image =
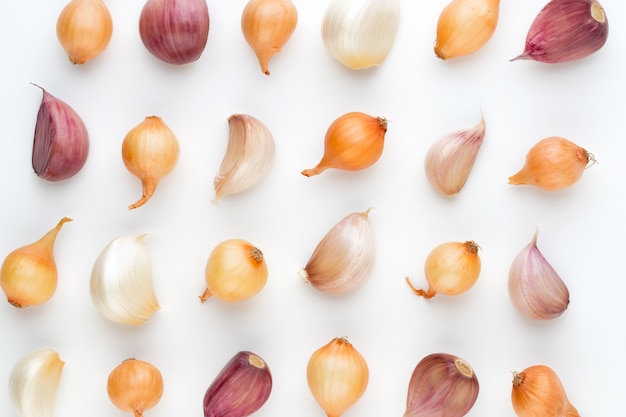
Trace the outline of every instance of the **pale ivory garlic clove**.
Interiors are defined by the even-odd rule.
[[[152,276],[149,255],[144,244],[145,234],[117,238],[110,242],[99,255],[93,268],[90,281],[90,290],[92,299],[97,309],[105,318],[121,324],[139,325],[145,323],[159,307],[153,288]]]
[[[60,358],[56,351],[49,349],[42,349],[30,353],[19,360],[12,369],[9,380],[9,395],[19,415],[23,417],[52,417],[54,405],[62,371],[65,364]]]
[[[374,264],[375,250],[373,235],[368,219],[369,209],[364,212],[353,213],[348,215],[331,228],[318,244],[306,266],[299,271],[299,276],[316,289],[323,292],[334,294],[344,294],[352,292],[362,285],[372,272]]]
[[[332,57],[350,69],[356,70],[381,65],[393,46],[400,20],[400,2],[396,0],[331,0],[323,18],[322,29],[322,37],[325,47]]]
[[[480,147],[483,141],[486,131],[484,118],[481,113],[481,122],[473,128],[454,131],[440,138],[432,144],[425,158],[425,170],[427,178],[435,190],[445,196],[453,196],[459,193],[465,184],[473,166]]]
[[[530,319],[544,320],[553,319],[561,315],[567,308],[569,304],[569,292],[567,287],[554,269],[544,257],[537,247],[537,239],[539,228],[538,226],[531,242],[517,255],[512,264],[509,272],[508,287],[510,298],[517,310]]]
[[[233,114],[228,118],[229,128],[229,140],[226,152],[219,169],[214,179],[215,199],[216,204],[223,195],[241,192],[257,184],[266,174],[269,170],[275,154],[275,142],[269,129],[259,120],[249,115],[243,114]]]

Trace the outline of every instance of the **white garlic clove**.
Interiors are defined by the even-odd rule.
[[[144,244],[145,235],[121,237],[113,240],[106,246],[97,259],[93,268],[90,281],[90,290],[92,299],[99,312],[106,318],[118,323],[135,325],[144,324],[159,307],[154,291],[149,255]]]
[[[473,128],[455,131],[443,136],[432,144],[425,158],[425,171],[428,180],[435,190],[445,196],[453,196],[459,193],[465,184],[475,161],[476,157],[485,135],[486,130],[484,118],[481,113],[481,122]]]
[[[516,309],[528,318],[539,320],[553,319],[559,316],[567,309],[569,302],[569,293],[568,289],[557,273],[540,252],[536,245],[539,228],[538,226],[531,242],[519,253],[512,263],[509,274],[508,287],[510,298]]]
[[[299,271],[299,276],[319,291],[334,294],[345,294],[353,291],[360,287],[370,275],[374,267],[375,249],[373,235],[368,219],[369,209],[364,212],[353,213],[343,218],[340,222],[333,226],[318,244],[306,266]]]
[[[327,9],[323,18],[322,29],[322,39],[327,50],[335,59],[350,69],[356,70],[381,65],[393,46],[400,20],[400,0],[332,0]]]
[[[241,192],[257,184],[267,173],[273,160],[275,152],[275,143],[272,135],[268,128],[259,120],[249,115],[243,114],[233,114],[228,118],[229,128],[229,140],[226,152],[219,169],[214,179],[215,199],[216,203],[223,195]]]
[[[49,349],[43,349],[30,353],[19,360],[12,369],[9,380],[9,395],[19,415],[23,417],[52,417],[54,403],[64,363],[56,351]]]

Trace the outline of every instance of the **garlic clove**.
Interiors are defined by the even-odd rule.
[[[352,213],[346,216],[331,228],[318,244],[305,267],[299,271],[299,276],[314,288],[325,293],[336,294],[346,294],[352,292],[361,286],[371,274],[374,265],[375,255],[375,248],[372,230],[369,223],[368,216],[371,208],[364,212]]]
[[[35,172],[39,177],[49,181],[59,181],[67,179],[75,175],[85,164],[89,151],[89,137],[85,124],[75,110],[66,103],[50,94],[40,86],[33,84],[42,90],[43,94],[42,100],[38,111],[35,129],[32,156],[32,165]]]
[[[106,4],[101,0],[71,0],[61,12],[57,20],[56,28],[57,38],[73,64],[84,64],[101,54],[107,47],[112,36],[112,18]]]
[[[478,253],[479,247],[473,240],[463,242],[446,242],[435,247],[428,255],[425,262],[424,271],[429,286],[427,290],[414,288],[407,276],[406,282],[416,295],[429,299],[440,293],[449,296],[459,295],[470,289],[478,279],[481,268],[481,262]]]
[[[537,247],[537,240],[539,229],[538,226],[531,242],[517,255],[512,264],[509,272],[508,287],[510,298],[517,310],[525,316],[532,319],[541,320],[553,319],[561,315],[567,308],[569,304],[569,292],[567,287],[554,269],[544,257]]]
[[[423,358],[416,366],[410,379],[407,397],[406,409],[403,417],[425,417],[430,416],[463,417],[471,410],[479,393],[479,382],[471,366],[465,361],[457,356],[445,353],[434,353]]]
[[[295,29],[297,24],[297,9],[291,0],[250,0],[243,9],[241,24],[243,34],[247,42],[253,50],[257,57],[262,70],[266,75],[270,75],[268,67],[269,62],[272,56],[280,52],[284,44],[288,41]]]
[[[329,54],[339,62],[350,69],[357,70],[381,65],[389,53],[394,43],[400,19],[400,2],[396,0],[331,0],[323,16],[322,29],[322,39]]]
[[[359,112],[349,112],[336,119],[328,128],[325,136],[323,157],[314,168],[302,170],[302,174],[308,177],[317,175],[329,168],[333,168],[351,171],[357,171],[370,167],[381,157],[384,147],[384,141],[388,123],[386,118],[375,117]]]
[[[144,121],[129,131],[122,142],[122,157],[124,164],[129,171],[141,180],[143,194],[139,200],[127,208],[134,209],[143,205],[152,197],[160,180],[173,170],[179,157],[179,144],[176,135],[163,121],[159,116],[147,116]]]
[[[525,163],[521,170],[509,178],[509,184],[516,185],[531,185],[547,191],[553,191],[566,188],[576,183],[581,177],[585,169],[596,162],[595,157],[586,150],[567,139],[555,136],[542,139],[530,149],[526,157]]]
[[[139,29],[141,40],[148,51],[156,57],[165,62],[176,65],[188,64],[198,60],[205,49],[208,39],[210,20],[206,0],[147,0],[140,14]]]
[[[259,120],[249,115],[241,114],[233,114],[228,118],[229,128],[229,139],[227,149],[217,174],[214,179],[215,199],[216,203],[223,195],[241,192],[257,184],[266,174],[269,170],[275,154],[275,143],[272,135],[268,128]]]
[[[140,325],[146,322],[159,307],[154,291],[149,255],[144,244],[145,234],[143,235],[127,236],[114,239],[102,250],[93,267],[90,279],[90,292],[93,303],[101,315],[110,320],[121,324]]]
[[[261,408],[266,402],[272,390],[272,375],[266,362],[258,355],[248,351],[240,351],[232,357],[216,377],[206,391],[203,399],[204,417],[229,416],[246,417],[251,415]]]
[[[484,138],[486,129],[484,118],[481,113],[481,122],[473,128],[455,131],[440,138],[432,144],[426,155],[425,162],[425,170],[427,178],[435,190],[445,196],[455,196],[463,188],[473,166],[477,155]]]
[[[35,242],[14,250],[5,258],[0,269],[0,285],[5,293],[10,304],[18,308],[22,308],[41,304],[49,300],[55,293],[58,281],[58,274],[54,252],[54,245],[58,234],[64,224],[73,220],[64,216],[56,226]]]
[[[130,358],[125,360],[110,373],[107,382],[107,393],[112,403],[121,410],[133,413],[134,417],[142,417],[144,411],[151,409],[159,402],[162,396],[164,388],[163,379],[159,370],[153,365],[147,362],[133,358]]]
[[[328,417],[339,417],[362,397],[367,387],[369,380],[369,368],[364,358],[344,336],[333,339],[328,343],[315,351],[310,358],[307,367],[307,382],[312,395]]]
[[[474,53],[483,47],[492,36],[495,31],[498,21],[500,0],[452,0],[443,10],[439,17],[437,25],[437,33],[434,50],[437,57],[445,60]]]
[[[42,349],[30,353],[20,359],[12,368],[9,379],[9,396],[19,415],[25,417],[52,417],[55,399],[63,368],[65,364],[60,358],[56,351],[49,349]]]
[[[606,14],[602,6],[595,0],[550,0],[537,15],[528,32],[526,39],[524,52],[511,60],[532,60],[545,63],[559,63],[577,60],[588,56],[600,49],[606,42],[608,35],[608,22]]]
[[[511,396],[512,403],[514,410],[518,417],[580,417],[579,413],[569,400],[559,377],[550,367],[543,365],[535,365],[527,368],[520,372],[513,372],[513,376]]]
[[[223,301],[230,302],[239,302],[251,298],[260,292],[266,284],[268,276],[268,269],[263,253],[248,241],[240,239],[231,239],[220,242],[209,255],[205,270],[205,281],[207,288],[199,298],[203,302],[213,296]]]

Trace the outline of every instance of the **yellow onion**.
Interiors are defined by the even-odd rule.
[[[26,246],[16,249],[6,257],[0,269],[0,285],[5,293],[9,303],[16,307],[21,308],[44,303],[52,297],[57,288],[58,276],[54,254],[54,244],[58,233],[64,224],[73,220],[64,216],[57,225],[37,241]]]
[[[133,413],[135,417],[139,417],[143,416],[143,412],[154,407],[160,401],[163,391],[163,380],[160,371],[154,366],[147,362],[133,358],[125,360],[112,371],[109,375],[107,383],[107,393],[112,403],[121,410]]]
[[[262,252],[249,242],[241,239],[231,239],[219,243],[213,250],[208,258],[205,270],[205,280],[207,287],[199,299],[203,302],[212,296],[227,302],[237,302],[247,300],[261,291],[266,283],[268,275],[267,265]]]
[[[58,39],[73,64],[83,64],[100,55],[107,47],[112,36],[112,19],[109,11],[103,0],[71,0],[61,12],[57,20],[56,31]]]
[[[359,112],[350,112],[339,117],[331,124],[325,135],[324,152],[322,159],[314,168],[302,170],[302,174],[308,177],[317,175],[329,168],[334,168],[351,171],[362,170],[374,164],[382,154],[384,146],[384,140],[387,129],[387,118],[375,117]]]
[[[348,341],[346,337],[333,339],[327,344],[315,351],[309,360],[307,368],[307,379],[309,388],[316,401],[329,417],[339,417],[359,400],[364,393],[368,384],[369,376],[369,368],[364,358]]]
[[[129,131],[122,142],[122,156],[124,164],[130,172],[141,180],[143,192],[142,197],[127,208],[132,209],[142,206],[151,198],[160,180],[171,172],[175,166],[179,155],[179,143],[173,131],[158,116],[147,116],[144,121]]]
[[[513,408],[518,417],[580,417],[580,415],[574,406],[570,402],[558,376],[552,369],[544,365],[535,365],[527,368],[521,372],[513,372],[512,390],[511,397]]]
[[[531,185],[547,191],[553,191],[569,187],[579,180],[587,166],[596,162],[594,156],[586,150],[567,139],[555,136],[542,139],[531,148],[526,157],[525,163],[521,170],[509,178],[509,184],[518,185]]]
[[[429,287],[427,291],[415,288],[411,283],[407,276],[406,281],[416,294],[425,298],[433,298],[436,294],[453,295],[457,295],[466,291],[474,285],[480,273],[481,265],[480,259],[478,255],[479,246],[473,241],[467,241],[465,242],[448,242],[439,245],[432,250],[427,257],[424,269],[425,274]]]
[[[452,0],[443,10],[439,18],[437,26],[437,36],[434,49],[436,55],[443,60],[471,54],[482,48],[492,36],[495,31],[498,21],[500,0]]]
[[[247,42],[253,50],[257,57],[262,70],[266,75],[270,75],[268,67],[269,61],[273,55],[277,54],[290,38],[296,27],[297,23],[297,10],[291,0],[250,0],[244,8],[241,21],[242,32]]]

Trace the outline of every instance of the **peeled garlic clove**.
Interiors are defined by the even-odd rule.
[[[437,35],[434,50],[435,54],[443,60],[471,54],[483,47],[492,36],[495,31],[498,21],[500,0],[452,0],[443,10],[440,14],[437,26]]]
[[[322,38],[325,46],[330,55],[346,67],[355,70],[381,65],[392,48],[399,24],[400,16],[400,2],[396,0],[331,0],[324,15],[322,25]]]
[[[521,170],[509,178],[509,184],[518,185],[531,185],[547,191],[553,191],[569,187],[578,181],[586,168],[596,162],[594,156],[586,150],[567,139],[559,137],[549,137],[541,140],[532,147],[527,154],[525,163]]]
[[[58,276],[54,254],[54,245],[58,234],[64,224],[73,220],[64,216],[57,225],[37,241],[28,245],[14,250],[5,258],[0,269],[0,284],[7,297],[8,302],[15,307],[20,308],[41,304],[49,300],[54,294],[57,288]]]
[[[570,403],[563,386],[557,374],[550,367],[543,365],[533,365],[520,372],[513,372],[512,390],[511,397],[513,408],[518,417],[580,417],[580,415],[574,406]]]
[[[83,64],[100,55],[107,47],[112,36],[112,19],[109,11],[103,0],[71,0],[64,8],[57,19],[56,30],[58,40],[68,55],[70,61],[75,64]]]
[[[241,192],[257,184],[269,170],[275,154],[275,143],[272,135],[268,128],[259,120],[251,116],[243,114],[234,114],[229,117],[229,140],[226,152],[214,181],[215,195],[215,203],[224,195]]]
[[[434,189],[444,196],[453,196],[459,193],[468,178],[485,135],[485,123],[482,114],[480,123],[472,129],[468,129],[455,131],[440,138],[430,146],[425,159],[425,170],[427,178]]]
[[[213,381],[205,393],[203,401],[204,417],[228,416],[239,417],[246,417],[251,415],[261,408],[266,402],[272,390],[272,375],[266,362],[258,355],[248,351],[241,351],[234,355]]]
[[[329,417],[339,417],[362,397],[367,387],[369,379],[369,368],[364,358],[353,346],[346,337],[335,338],[314,352],[310,358],[307,367],[307,380],[310,391],[319,405]]]
[[[134,417],[142,417],[144,411],[151,409],[159,402],[162,396],[164,388],[163,379],[159,370],[153,365],[147,362],[133,358],[125,360],[110,373],[107,382],[107,393],[112,403],[121,410],[133,413]]]
[[[603,7],[595,0],[550,0],[539,13],[531,25],[527,35],[524,52],[511,60],[533,60],[546,63],[559,63],[577,60],[588,56],[600,49],[606,42],[608,35],[608,21]]]
[[[509,272],[508,287],[510,298],[516,309],[529,319],[546,320],[558,317],[566,310],[569,304],[569,293],[568,289],[557,273],[544,257],[537,247],[537,239],[539,228],[538,226],[531,242],[517,255],[512,264]]]
[[[280,52],[284,44],[288,41],[295,29],[297,22],[297,10],[294,4],[289,0],[250,0],[245,7],[243,11],[241,23],[242,31],[247,42],[253,50],[257,57],[262,70],[267,75],[271,75],[267,67],[272,56]]]
[[[205,280],[207,287],[199,299],[203,302],[213,296],[223,301],[230,302],[238,302],[246,300],[258,294],[265,286],[268,276],[268,268],[263,253],[248,241],[240,239],[231,239],[221,242],[215,247],[208,258],[205,270]]]
[[[203,52],[208,40],[210,21],[206,0],[147,0],[140,14],[139,29],[141,40],[150,53],[164,62],[177,65],[187,64],[198,60]]]
[[[75,110],[61,100],[53,96],[38,85],[44,94],[38,111],[35,129],[32,156],[32,165],[35,172],[39,177],[49,181],[60,181],[74,176],[85,164],[89,150],[89,137],[85,124]]]
[[[427,417],[432,416],[461,417],[466,415],[472,408],[477,398],[479,391],[479,382],[471,366],[465,361],[457,356],[445,353],[435,353],[424,357],[416,366],[411,377],[408,390],[406,409],[403,417]]]
[[[151,198],[160,180],[171,172],[175,166],[179,155],[179,143],[174,133],[163,121],[159,116],[147,116],[144,121],[129,131],[122,142],[122,156],[124,164],[130,172],[141,180],[143,193],[139,200],[127,208],[134,209],[143,205]]]
[[[379,117],[373,117],[360,112],[351,112],[341,116],[332,123],[326,132],[324,144],[324,153],[322,159],[314,168],[302,170],[302,174],[308,177],[317,175],[329,168],[333,168],[351,171],[361,170],[370,167],[381,157],[384,147],[384,140],[387,129],[387,119]]]
[[[316,289],[323,292],[333,294],[344,294],[352,292],[362,285],[371,274],[374,265],[375,253],[374,239],[368,219],[370,209],[363,212],[349,214],[331,228],[318,244],[305,267],[299,271],[299,276]]]
[[[42,349],[30,353],[19,360],[12,369],[9,379],[9,395],[19,415],[23,417],[52,417],[55,399],[62,371],[65,364],[60,358],[56,351],[49,349]]]
[[[478,254],[479,246],[473,241],[468,241],[464,242],[447,242],[439,245],[432,250],[426,258],[424,270],[429,287],[427,291],[415,288],[407,276],[406,281],[416,295],[429,299],[440,293],[446,295],[454,296],[462,293],[470,289],[478,279],[481,268],[481,262]]]
[[[102,250],[93,267],[90,279],[90,290],[92,301],[101,315],[112,321],[123,324],[139,325],[145,323],[159,307],[154,291],[149,255],[144,244],[145,235],[119,237],[112,241]]]

